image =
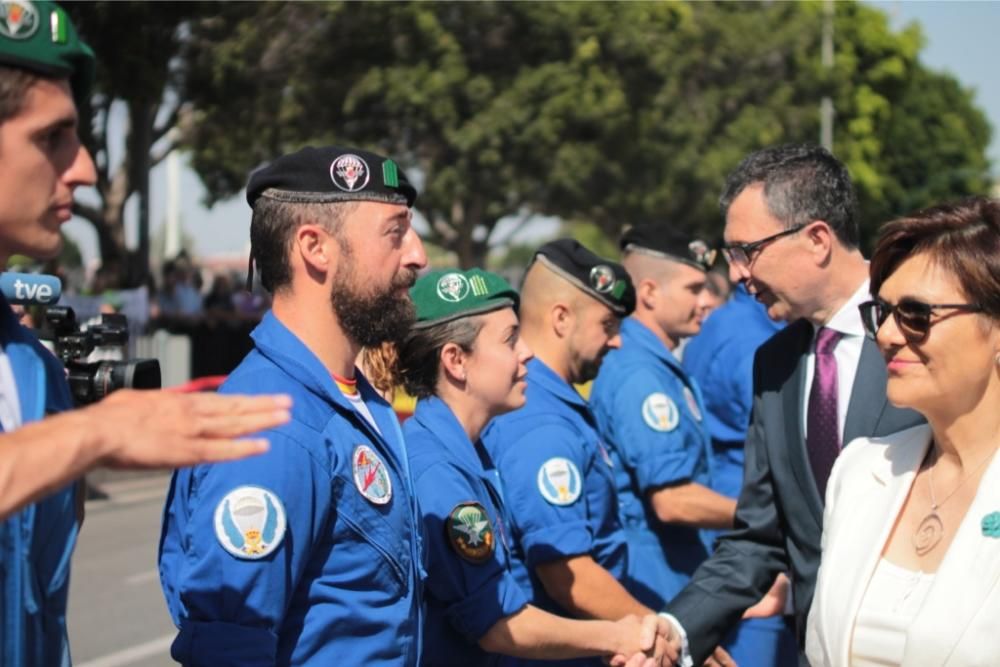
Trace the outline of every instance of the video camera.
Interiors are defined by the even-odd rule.
[[[50,335],[56,354],[67,369],[67,378],[76,406],[83,406],[99,401],[115,390],[124,388],[145,389],[157,389],[161,387],[161,377],[159,363],[157,359],[141,359],[123,360],[124,350],[128,340],[128,328],[126,316],[118,314],[102,314],[100,322],[86,326],[78,326],[73,308],[52,305],[45,311],[46,333]]]
[[[10,305],[39,306],[44,307],[44,327],[39,331],[41,339],[50,343],[53,351],[67,369],[67,378],[75,404],[81,406],[97,402],[112,392],[121,388],[156,389],[161,387],[160,363],[155,359],[124,360],[128,336],[128,325],[126,317],[120,314],[102,314],[99,322],[78,325],[75,313],[72,308],[54,305],[60,300],[62,285],[58,277],[42,274],[3,272],[0,276],[0,292]]]

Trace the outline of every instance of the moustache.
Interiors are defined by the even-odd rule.
[[[404,269],[397,274],[393,279],[392,284],[392,288],[412,288],[417,279],[417,271],[412,269]]]

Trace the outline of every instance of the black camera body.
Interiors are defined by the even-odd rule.
[[[87,326],[78,326],[73,308],[52,305],[45,310],[46,334],[42,336],[52,342],[55,353],[67,370],[67,378],[75,405],[84,406],[97,402],[116,390],[124,388],[143,389],[159,389],[161,385],[160,365],[157,359],[121,359],[128,340],[127,318],[120,314],[102,314],[100,323]]]

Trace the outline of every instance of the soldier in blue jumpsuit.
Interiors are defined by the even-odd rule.
[[[498,467],[512,516],[514,572],[535,605],[552,612],[601,618],[616,618],[622,608],[633,614],[647,611],[622,585],[630,558],[619,519],[612,462],[596,431],[596,423],[586,403],[571,384],[591,380],[604,355],[617,344],[619,323],[634,307],[634,292],[622,266],[599,258],[578,243],[567,239],[552,242],[539,249],[522,288],[522,334],[536,356],[529,364],[526,407],[496,418],[482,438]],[[574,592],[552,577],[552,567],[582,567],[587,569],[561,579],[573,579]],[[567,600],[583,600],[590,595],[601,600],[586,607],[572,607]]]
[[[731,525],[735,503],[712,491],[711,442],[704,424],[704,403],[698,386],[688,377],[671,351],[684,336],[695,334],[700,326],[708,250],[701,242],[689,243],[666,228],[652,225],[633,226],[622,238],[626,266],[637,288],[637,313],[622,324],[622,346],[608,355],[592,388],[591,403],[602,435],[609,447],[617,481],[621,516],[630,549],[629,579],[641,601],[656,609],[680,590],[711,551],[711,536],[701,529]],[[691,518],[666,516],[661,504],[677,510],[679,502],[663,503],[658,497],[682,487],[699,495],[694,505],[715,508],[714,523]]]
[[[414,482],[425,529],[427,564],[425,599],[427,607],[423,664],[429,666],[478,666],[519,663],[508,655],[551,659],[610,653],[617,642],[635,643],[635,619],[616,623],[564,619],[533,607],[510,570],[510,522],[497,472],[478,435],[490,418],[524,405],[526,363],[532,353],[520,338],[516,313],[518,295],[501,277],[478,269],[436,271],[421,277],[410,292],[417,307],[417,324],[398,348],[398,375],[407,390],[419,398],[414,415],[404,425]]]
[[[422,629],[421,546],[418,516],[401,429],[391,408],[353,367],[360,348],[400,338],[413,322],[413,305],[405,291],[427,259],[410,223],[410,209],[417,194],[393,161],[361,150],[310,147],[280,158],[251,176],[246,195],[254,211],[251,227],[252,252],[264,286],[274,293],[274,306],[253,333],[254,348],[222,387],[222,393],[288,392],[295,400],[290,424],[266,432],[272,444],[268,454],[252,460],[197,467],[175,473],[167,499],[160,548],[160,577],[171,615],[180,630],[170,654],[183,665],[419,665]]]
[[[404,384],[411,394],[421,396],[413,416],[404,424],[415,491],[419,500],[427,546],[426,616],[424,654],[424,665],[500,665],[501,656],[487,653],[478,643],[498,621],[523,609],[529,601],[511,574],[505,510],[498,477],[478,438],[472,439],[447,402],[437,395],[442,341],[436,346],[427,345],[426,338],[449,323],[502,309],[515,308],[519,296],[501,277],[474,269],[468,272],[452,271],[433,272],[421,278],[411,292],[417,307],[418,326],[400,349],[400,365],[406,370]],[[520,365],[531,355],[519,338],[515,343]],[[496,412],[504,407],[483,402],[482,408]],[[511,377],[511,391],[519,394],[514,382]]]
[[[0,665],[62,666],[70,661],[65,619],[69,584],[70,560],[79,527],[77,484],[68,484],[0,522]],[[7,407],[0,412],[0,432],[10,432],[21,426],[73,407],[64,371],[54,356],[40,344],[35,334],[22,326],[5,299],[0,296],[0,354],[10,366],[0,374],[0,399]],[[22,8],[24,24],[6,29],[0,37],[0,66],[33,76],[69,79],[76,96],[85,96],[93,71],[93,53],[82,43],[62,10],[50,2],[38,2]],[[16,221],[4,221],[6,231],[0,237],[0,256],[4,262],[14,252],[25,252],[22,239],[15,239],[16,250],[9,249],[8,234],[21,234],[25,239],[30,230],[15,228]],[[58,42],[50,37],[49,25],[62,25],[66,31],[66,39]],[[20,156],[10,154],[10,146],[3,156],[7,170]],[[31,210],[45,208],[31,198],[22,203]],[[46,207],[51,193],[44,192]],[[29,222],[41,226],[40,219]]]
[[[711,438],[714,457],[712,488],[725,496],[737,498],[742,486],[744,454],[743,446],[749,424],[752,401],[752,366],[756,348],[784,326],[768,318],[765,308],[748,293],[744,285],[738,284],[730,301],[711,313],[698,335],[691,339],[684,352],[682,366],[703,389],[705,398],[705,422]],[[781,615],[762,618],[753,618],[742,621],[725,641],[726,648],[737,664],[769,666],[796,665],[798,660],[795,636]]]

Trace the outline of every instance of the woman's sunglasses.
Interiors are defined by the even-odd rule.
[[[891,313],[897,326],[904,337],[910,343],[922,343],[928,336],[932,325],[931,316],[933,312],[940,310],[954,310],[962,312],[982,312],[981,306],[970,304],[930,304],[906,297],[894,306],[877,298],[859,305],[863,326],[868,337],[875,341],[877,333]]]

